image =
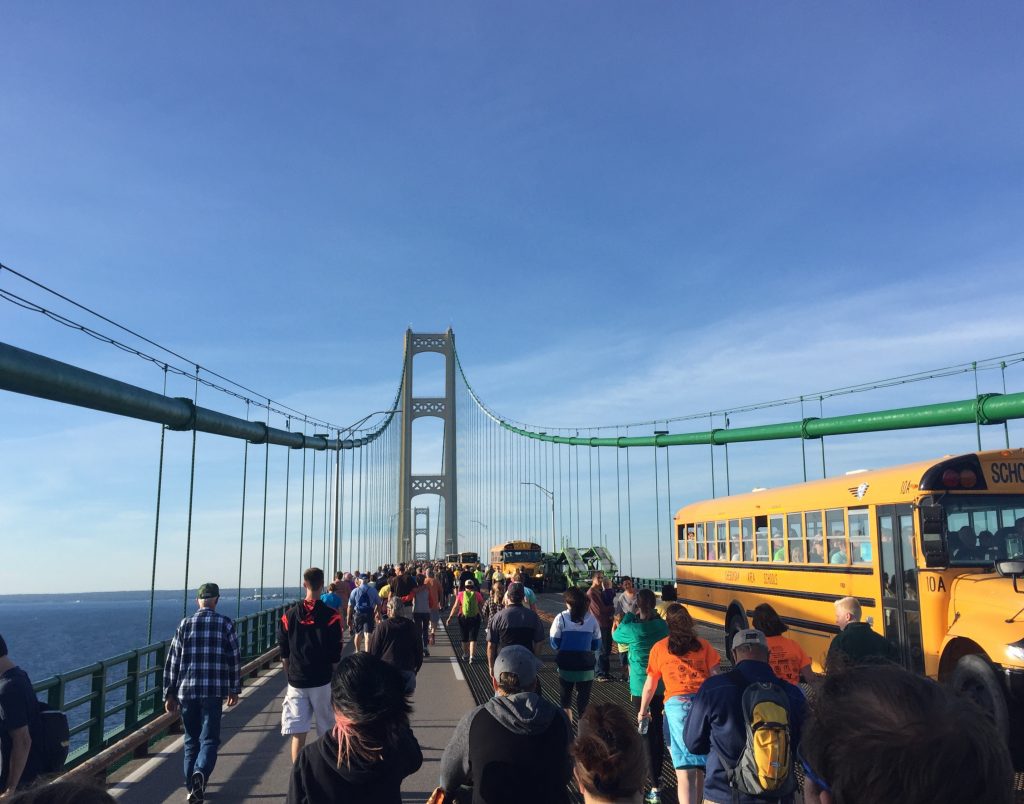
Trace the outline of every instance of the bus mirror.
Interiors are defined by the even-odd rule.
[[[1006,560],[995,562],[995,568],[999,575],[1003,577],[1009,577],[1013,579],[1013,584],[1015,592],[1024,593],[1024,590],[1018,588],[1018,581],[1024,574],[1024,561],[1018,560]]]
[[[949,562],[944,530],[945,512],[941,505],[922,503],[919,507],[920,513],[922,550],[927,567],[947,567]]]

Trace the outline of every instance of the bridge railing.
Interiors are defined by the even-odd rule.
[[[170,639],[126,652],[34,683],[36,696],[44,695],[49,708],[65,712],[69,720],[71,743],[65,769],[76,766],[163,714],[163,672]],[[243,664],[271,649],[276,643],[276,623],[290,603],[245,616],[235,621]]]
[[[634,585],[635,589],[649,589],[654,592],[660,593],[664,585],[675,585],[676,581],[674,578],[633,578]]]

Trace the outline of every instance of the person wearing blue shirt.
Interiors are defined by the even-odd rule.
[[[756,629],[738,631],[733,640],[733,652],[736,663],[734,671],[710,677],[701,686],[694,699],[684,731],[684,744],[693,754],[708,755],[703,795],[705,801],[717,804],[763,804],[769,802],[792,804],[794,796],[780,798],[756,797],[740,794],[730,787],[726,766],[734,767],[742,754],[746,741],[746,724],[742,708],[742,698],[746,686],[755,682],[771,682],[786,692],[790,706],[790,728],[793,751],[799,744],[801,728],[806,715],[806,699],[799,688],[778,678],[768,664],[768,647],[764,634]]]
[[[349,597],[349,616],[354,625],[353,644],[355,651],[368,650],[370,637],[374,628],[376,612],[380,604],[379,594],[374,586],[361,579],[357,579],[357,585]],[[362,634],[362,648],[360,648],[360,638]]]

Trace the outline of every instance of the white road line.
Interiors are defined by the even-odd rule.
[[[450,657],[450,659],[453,670],[455,676],[458,681],[466,681],[460,667],[458,661],[456,657]]]
[[[130,789],[135,784],[143,779],[155,770],[170,757],[178,755],[183,746],[184,738],[180,737],[156,753],[140,767],[118,782],[112,784],[106,789],[112,797],[118,798]],[[254,691],[274,677],[282,669],[279,665],[262,676],[250,685],[243,688],[240,699],[246,698]],[[226,717],[238,708],[237,707],[225,708],[222,717]]]

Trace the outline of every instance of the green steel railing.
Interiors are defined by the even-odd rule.
[[[65,767],[70,768],[83,762],[163,713],[163,671],[170,639],[127,652],[35,683],[33,688],[38,696],[44,694],[47,705],[68,714],[71,738],[71,749]],[[276,644],[276,623],[290,602],[246,616],[235,621],[243,664],[267,652]]]
[[[521,436],[561,444],[595,447],[658,447],[708,445],[787,439],[813,439],[830,436],[963,424],[990,425],[1024,417],[1024,393],[1008,394],[983,394],[971,399],[832,417],[812,418],[773,424],[695,432],[644,436],[599,437],[560,436],[523,429],[501,420],[501,426]]]

